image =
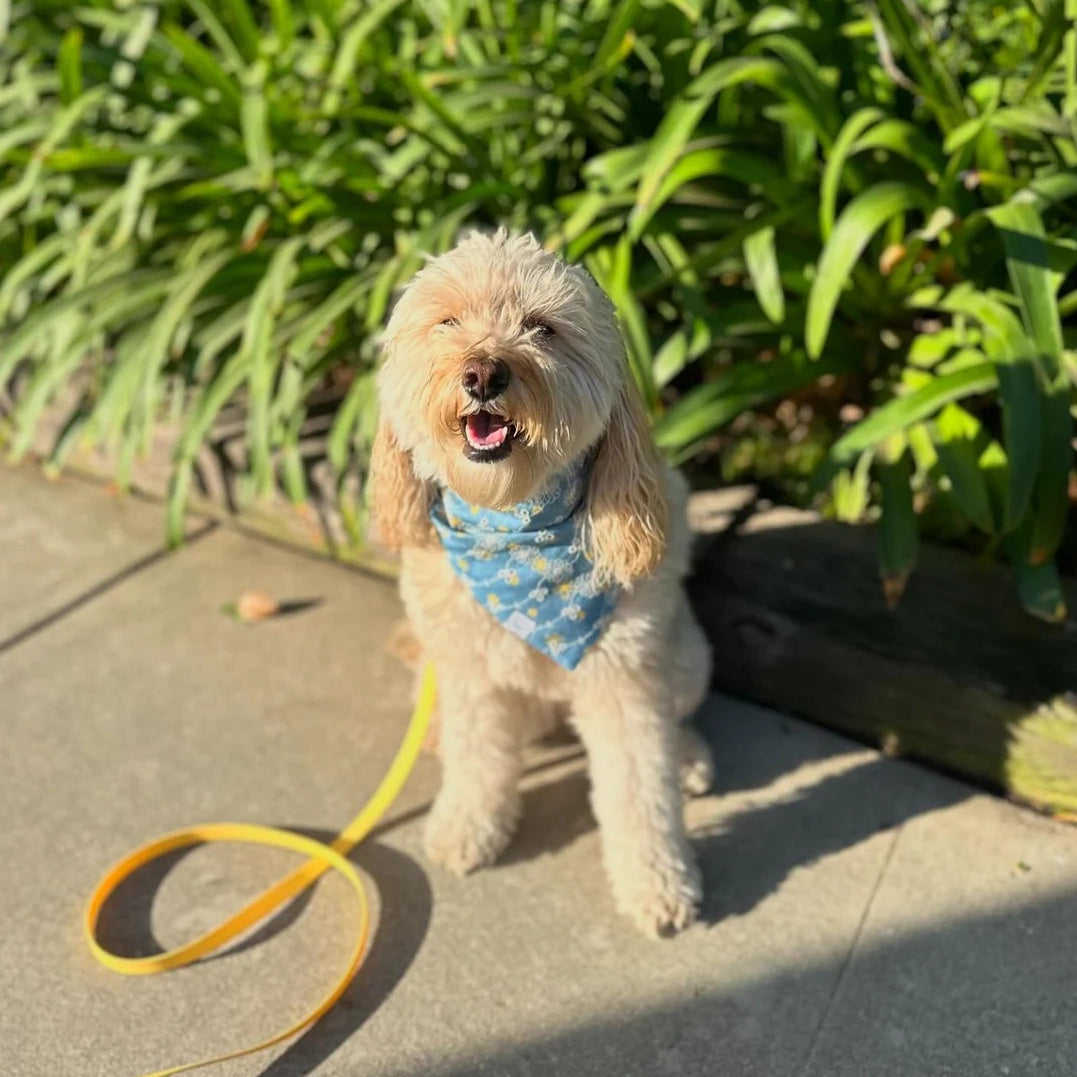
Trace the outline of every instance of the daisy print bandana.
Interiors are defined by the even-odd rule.
[[[583,546],[578,512],[587,476],[586,462],[581,460],[538,496],[501,511],[470,505],[447,488],[431,508],[431,518],[455,573],[465,582],[474,598],[510,632],[567,669],[572,670],[608,625],[617,600],[617,589],[598,586]]]

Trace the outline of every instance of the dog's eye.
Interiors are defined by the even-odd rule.
[[[448,317],[439,322],[439,325],[444,326],[454,326],[459,325],[459,319],[455,317]]]
[[[523,329],[528,332],[536,332],[541,336],[550,336],[554,335],[554,329],[549,323],[539,318],[529,317],[523,321]]]

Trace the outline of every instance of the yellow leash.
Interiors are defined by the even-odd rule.
[[[292,1037],[321,1018],[344,994],[366,956],[369,933],[369,907],[360,877],[346,856],[383,817],[403,787],[420,753],[435,701],[435,677],[429,664],[423,672],[417,704],[398,752],[377,790],[353,820],[329,844],[277,828],[239,823],[212,823],[179,830],[150,842],[124,857],[103,876],[89,899],[84,920],[86,939],[96,959],[108,968],[127,975],[145,975],[186,966],[223,946],[309,886],[330,867],[344,876],[354,892],[358,908],[358,932],[346,968],[323,999],[301,1020],[259,1043],[201,1060],[151,1072],[143,1077],[166,1077],[259,1052]],[[284,848],[304,854],[308,860],[250,902],[229,919],[190,943],[160,954],[136,958],[123,957],[106,950],[97,940],[97,925],[101,909],[120,884],[139,868],[174,850],[207,842],[239,842]]]

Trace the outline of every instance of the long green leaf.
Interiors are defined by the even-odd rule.
[[[1058,375],[1048,393],[1041,397],[1042,429],[1042,458],[1032,498],[1032,522],[1028,558],[1031,564],[1042,564],[1053,558],[1061,543],[1070,513],[1069,478],[1074,461],[1073,438],[1074,428],[1070,405],[1071,395],[1068,380],[1064,373]]]
[[[1017,526],[1029,506],[1040,467],[1042,455],[1042,410],[1035,366],[1030,358],[1022,358],[1010,363],[1001,363],[996,366],[1002,403],[1004,441],[1009,467],[1009,488],[1004,526],[1009,530]]]
[[[101,304],[105,311],[100,324],[106,324],[111,317],[117,319],[146,307],[167,291],[170,275],[167,270],[154,270],[146,269],[122,276],[120,280],[109,280],[63,295],[38,308],[5,338],[0,348],[0,385],[6,384],[15,365],[35,347],[57,317],[71,309],[90,304]]]
[[[830,146],[841,125],[840,111],[834,91],[820,76],[818,62],[805,45],[791,35],[773,34],[760,39],[759,45],[781,57],[798,92],[798,96],[806,114],[807,122],[819,137],[824,147]]]
[[[726,89],[744,82],[752,81],[773,89],[787,85],[788,77],[782,64],[770,58],[734,57],[719,62],[692,82],[681,97],[668,109],[651,142],[641,176],[636,198],[636,212],[641,218],[657,194],[662,181],[681,154],[696,127],[719,93]],[[639,235],[642,229],[633,223],[632,234]]]
[[[359,375],[354,379],[338,409],[330,431],[327,448],[328,459],[338,474],[343,474],[348,464],[349,447],[357,427],[364,413],[376,407],[377,395],[375,374],[372,370]]]
[[[331,114],[338,110],[343,89],[353,77],[358,64],[360,52],[367,40],[396,8],[400,7],[404,0],[380,0],[368,6],[365,12],[351,24],[341,38],[329,76],[326,94],[323,100],[323,108]]]
[[[83,40],[83,31],[81,26],[76,25],[69,28],[61,42],[58,55],[58,65],[61,87],[61,99],[64,104],[69,104],[78,98],[83,91],[81,59]]]
[[[621,48],[623,40],[631,33],[633,21],[640,6],[640,0],[620,0],[608,21],[606,30],[596,52],[593,66],[600,71],[604,71],[610,58]]]
[[[820,185],[819,202],[819,222],[820,232],[824,240],[829,237],[834,223],[839,186],[845,173],[846,163],[854,148],[856,142],[867,128],[883,119],[886,113],[875,107],[865,107],[852,114],[843,125],[827,155]]]
[[[186,30],[177,25],[169,24],[163,27],[163,34],[170,44],[176,49],[186,66],[201,84],[211,86],[217,90],[234,112],[238,112],[242,96],[241,91],[235,80],[224,68],[213,53],[191,37]]]
[[[645,208],[635,208],[632,215],[631,236],[639,237],[661,207],[676,197],[679,191],[696,180],[704,177],[729,179],[758,188],[777,206],[786,206],[797,190],[786,178],[778,164],[759,155],[726,148],[709,148],[686,152],[670,169],[661,182],[658,192]],[[627,204],[620,197],[613,196],[606,199],[604,205],[621,206]],[[566,222],[566,234],[570,228]]]
[[[914,509],[911,482],[912,475],[907,456],[903,453],[896,461],[880,463],[877,470],[881,494],[881,513],[878,528],[878,558],[884,596],[889,609],[896,608],[904,591],[908,578],[917,562],[919,543],[918,520]]]
[[[898,214],[914,209],[929,210],[929,198],[921,188],[899,181],[884,181],[862,192],[842,212],[823,250],[809,296],[806,318],[806,345],[809,356],[816,358],[821,354],[838,300],[858,259],[872,237],[884,223]]]
[[[711,435],[741,413],[809,384],[826,374],[842,370],[844,363],[829,356],[817,364],[782,356],[767,363],[747,362],[735,364],[716,381],[697,387],[680,400],[656,423],[654,433],[659,447],[669,452],[675,461],[684,460],[686,451],[703,439]]]
[[[1034,343],[1048,378],[1054,378],[1059,368],[1059,356],[1063,346],[1061,322],[1055,297],[1055,287],[1052,280],[1051,261],[1042,218],[1031,200],[1012,200],[991,210],[989,214],[999,231],[1005,247],[1010,278],[1022,304],[1022,313],[1027,334]]]
[[[940,304],[943,309],[971,316],[979,322],[984,331],[984,349],[996,366],[1002,409],[1008,483],[1003,525],[1004,531],[1011,531],[1020,523],[1029,506],[1040,469],[1042,449],[1042,374],[1038,373],[1034,344],[1029,340],[1012,310],[997,298],[965,285],[952,290]]]
[[[265,93],[261,88],[249,88],[244,92],[240,112],[240,119],[243,142],[249,164],[257,176],[259,186],[266,190],[273,182],[273,155],[268,118],[268,105]]]
[[[295,262],[306,238],[298,236],[285,241],[274,253],[264,277],[255,291],[245,327],[241,349],[249,364],[248,422],[247,428],[251,470],[259,496],[268,493],[272,484],[270,426],[270,412],[275,369],[280,357],[271,352],[272,333],[283,303],[285,292],[295,272]]]
[[[1030,565],[1019,562],[1014,564],[1019,596],[1026,611],[1041,620],[1055,624],[1063,622],[1067,615],[1066,603],[1057,566],[1052,560],[1042,564]]]
[[[0,280],[0,324],[6,319],[12,303],[19,290],[50,263],[59,257],[69,245],[69,238],[61,233],[57,233],[35,246],[17,262],[7,268]]]
[[[1019,319],[1008,306],[995,296],[978,290],[970,284],[963,284],[954,288],[936,304],[940,309],[957,314],[964,314],[976,320],[984,330],[984,349],[991,358],[999,362],[1007,362],[1017,358],[1031,356],[1034,350],[1023,330]]]
[[[831,449],[830,458],[836,466],[846,466],[867,450],[873,448],[885,439],[935,414],[946,404],[962,398],[994,389],[999,384],[994,364],[982,363],[933,379],[920,388],[892,400],[878,408],[841,437]]]
[[[990,493],[983,467],[983,458],[991,440],[981,424],[968,411],[956,404],[947,404],[940,413],[935,423],[936,438],[935,445],[941,469],[950,481],[952,497],[967,518],[984,533],[993,534],[1003,522],[994,518]]]
[[[745,239],[743,248],[746,266],[761,307],[769,319],[776,324],[783,323],[785,316],[784,292],[782,288],[775,245],[775,235],[773,227],[764,227]]]
[[[689,342],[684,330],[677,330],[663,343],[655,354],[652,366],[652,375],[656,388],[663,388],[683,370],[688,360]]]
[[[253,14],[246,0],[216,0],[233,30],[233,35],[247,62],[251,62],[257,57],[261,35]]]

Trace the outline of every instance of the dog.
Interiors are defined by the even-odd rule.
[[[382,542],[401,551],[400,593],[424,656],[435,668],[439,697],[442,784],[427,822],[425,847],[431,861],[461,875],[492,863],[509,843],[519,819],[522,749],[547,733],[566,709],[588,755],[592,806],[600,828],[604,861],[616,906],[649,935],[668,936],[693,922],[701,899],[701,876],[685,833],[681,794],[706,792],[713,774],[709,749],[685,720],[696,710],[710,681],[709,649],[682,591],[689,555],[685,481],[662,462],[629,367],[613,304],[589,274],[543,248],[534,236],[472,232],[449,252],[431,259],[402,291],[385,328],[378,382],[380,416],[371,457],[371,505]]]

